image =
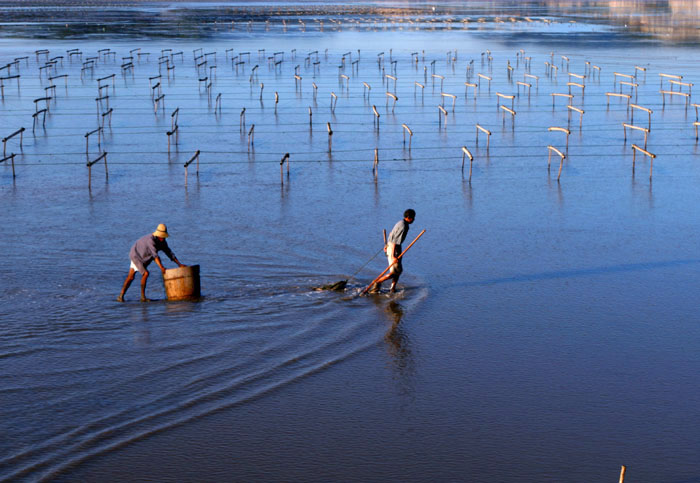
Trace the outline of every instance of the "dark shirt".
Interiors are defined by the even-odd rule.
[[[157,255],[157,251],[163,251],[170,259],[174,261],[174,255],[165,240],[161,241],[150,233],[138,239],[131,248],[129,256],[131,260],[137,267],[140,273],[144,273],[146,268],[153,260]]]

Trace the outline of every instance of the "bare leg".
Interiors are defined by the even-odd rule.
[[[145,270],[145,271],[141,278],[141,301],[144,302],[148,302],[151,300],[147,298],[146,299],[145,292],[147,281],[149,274],[148,270]]]
[[[390,279],[394,280],[392,284],[392,290],[395,285],[398,278],[394,275],[393,271],[390,271],[390,272],[376,281],[372,288],[372,291],[374,291],[378,292],[381,288],[381,284],[385,281]]]
[[[390,288],[390,292],[393,293],[395,292],[395,289],[399,279],[400,275],[401,274],[395,274],[397,275],[393,276],[392,281]]]
[[[117,301],[122,302],[124,301],[124,296],[126,292],[135,278],[135,272],[133,268],[130,268],[126,279],[123,285],[123,287],[120,294],[117,299]]]

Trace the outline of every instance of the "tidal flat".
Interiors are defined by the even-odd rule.
[[[696,2],[445,2],[292,3],[32,1],[0,3],[0,127],[5,159],[0,165],[1,238],[0,309],[0,481],[125,481],[589,481],[615,480],[625,464],[627,481],[698,482],[700,367],[696,282],[700,282],[698,110],[694,84],[700,77]],[[170,246],[183,263],[201,265],[202,300],[169,303],[154,265],[147,290],[154,302],[138,303],[138,279],[122,304],[115,301],[127,272],[130,244],[166,222]],[[418,212],[406,242],[427,231],[406,255],[399,293],[360,297],[357,293],[386,267],[382,238],[408,207]],[[315,286],[346,279],[356,271],[344,293],[313,291]]]

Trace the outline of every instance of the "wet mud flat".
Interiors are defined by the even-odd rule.
[[[615,477],[624,463],[632,480],[692,480],[697,474],[698,433],[691,423],[698,408],[697,314],[692,287],[698,283],[698,154],[692,85],[699,76],[694,49],[645,36],[641,48],[618,29],[538,19],[498,22],[494,13],[483,31],[477,18],[459,25],[443,19],[434,26],[395,21],[369,22],[246,23],[206,37],[143,40],[91,33],[89,45],[79,39],[3,41],[1,59],[20,80],[6,82],[0,113],[3,138],[25,126],[24,138],[7,140],[7,154],[15,153],[15,177],[7,161],[0,166],[0,196],[3,200],[2,339],[0,478],[38,480],[181,479],[348,480],[592,481]],[[163,221],[169,225],[171,247],[182,262],[202,265],[202,301],[165,303],[157,273],[148,284],[155,303],[140,304],[135,285],[122,305],[114,301],[127,270],[129,245]],[[386,266],[381,255],[362,270],[344,293],[314,292],[311,287],[346,279],[382,247],[381,229],[390,229],[408,206],[419,212],[408,239],[428,229],[407,257],[399,295],[354,296]],[[612,39],[605,51],[569,40],[588,36]],[[552,43],[532,42],[539,32]]]

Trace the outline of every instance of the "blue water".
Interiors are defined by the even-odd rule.
[[[699,78],[696,49],[648,32],[627,33],[611,15],[587,24],[553,16],[499,23],[491,11],[486,22],[440,24],[359,21],[361,14],[346,14],[341,25],[308,21],[305,26],[258,22],[194,39],[87,33],[49,41],[38,22],[36,39],[5,38],[0,45],[0,65],[28,55],[19,65],[20,87],[7,80],[0,111],[2,137],[25,126],[24,138],[7,141],[8,153],[17,153],[14,179],[7,161],[0,166],[1,248],[5,258],[0,271],[0,480],[92,481],[145,479],[162,481],[205,480],[595,481],[615,478],[625,464],[629,481],[698,481],[698,366],[695,288],[700,279],[696,209],[700,197],[693,97],[661,100],[661,73],[682,75],[686,84]],[[165,302],[160,275],[154,269],[147,290],[154,303],[138,303],[138,278],[123,305],[114,301],[127,272],[129,246],[160,223],[168,223],[170,246],[183,263],[201,265],[203,299],[198,302]],[[386,265],[382,255],[371,260],[342,294],[312,291],[314,286],[346,279],[382,248],[382,229],[390,229],[408,206],[418,211],[408,239],[427,231],[406,256],[398,295],[355,296]],[[44,47],[52,58],[78,47],[85,58],[106,47],[117,53],[81,76],[81,62],[65,58],[54,74],[68,74],[67,88],[59,78],[45,126],[32,131],[32,114],[49,84],[34,51]],[[654,163],[638,151],[633,169],[631,144],[644,145],[641,131],[623,133],[622,122],[632,122],[626,99],[606,98],[606,92],[634,92],[612,73],[637,74],[634,103],[653,111],[647,146]],[[85,134],[97,127],[106,106],[97,107],[97,79],[108,75],[111,114],[99,147],[93,136],[85,153]],[[567,93],[568,72],[586,75],[584,96],[572,85],[572,104],[584,110],[583,123],[550,93]],[[566,136],[547,127],[569,127],[569,146],[558,182],[559,157],[547,169],[548,144],[566,152]],[[174,76],[155,79],[162,48],[176,51]],[[498,107],[496,94],[518,94],[517,80],[534,84],[512,101],[516,119]],[[122,76],[122,58],[138,47],[151,55]],[[196,69],[193,51],[216,52],[216,70]],[[177,107],[179,138],[168,155],[167,134]],[[154,114],[151,86],[159,80],[166,103]],[[475,155],[470,179],[468,158],[462,170],[462,145]],[[492,132],[488,150],[483,132],[476,143],[476,122]],[[634,125],[648,127],[646,113],[635,109]],[[251,52],[237,73],[230,57]],[[474,82],[483,74],[476,99],[463,82]],[[85,165],[106,150],[108,178],[103,163]],[[285,60],[276,67],[266,58],[283,50]],[[198,175],[195,165],[182,165],[201,149]],[[409,150],[402,123],[414,132]],[[278,163],[289,152],[289,175]],[[375,147],[380,158],[376,175],[372,171]],[[215,113],[215,97],[221,92],[222,110]],[[212,82],[210,103],[202,77]],[[448,116],[440,118],[437,106],[443,101]],[[330,153],[326,123],[334,130]],[[393,109],[387,90],[399,97]],[[587,62],[602,68],[594,77]],[[372,105],[381,116],[377,130]],[[545,61],[559,68],[548,74]]]

